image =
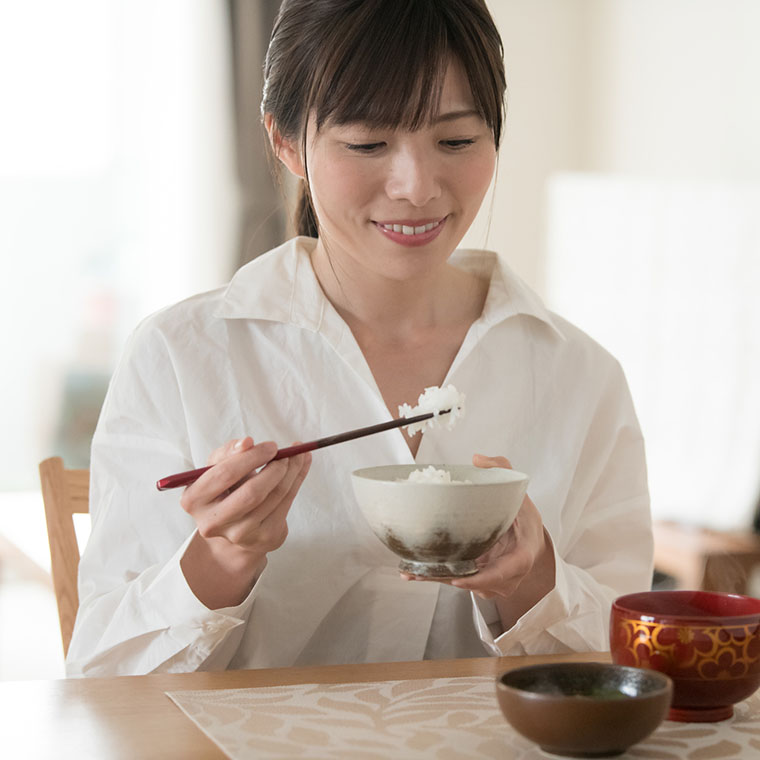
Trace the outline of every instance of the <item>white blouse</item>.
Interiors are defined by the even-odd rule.
[[[149,317],[137,328],[114,375],[93,441],[91,467],[91,534],[80,564],[80,607],[67,659],[69,677],[475,656],[606,650],[610,603],[617,595],[650,588],[653,550],[643,442],[623,373],[615,360],[589,337],[548,310],[493,252],[456,251],[451,262],[491,277],[483,315],[472,325],[444,381],[466,394],[466,416],[452,429],[426,430],[414,460],[399,428],[314,452],[312,468],[289,513],[287,542],[273,553],[248,598],[240,606],[211,611],[192,594],[178,564],[196,526],[179,505],[179,491],[157,492],[154,482],[165,475],[205,465],[210,452],[229,439],[251,435],[255,441],[272,440],[282,446],[388,420],[391,415],[351,331],[323,294],[309,262],[314,239],[296,238],[242,267],[225,288],[198,295]],[[507,631],[501,631],[494,605],[448,585],[400,580],[396,557],[371,532],[355,502],[349,475],[356,468],[387,463],[469,463],[475,452],[508,457],[515,468],[530,475],[529,492],[553,541],[556,565],[556,587]]]

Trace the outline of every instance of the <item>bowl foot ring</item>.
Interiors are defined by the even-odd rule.
[[[404,573],[426,578],[448,578],[469,576],[476,573],[478,570],[474,560],[465,560],[449,562],[423,562],[408,560],[402,560],[399,564],[399,570]]]
[[[542,750],[546,753],[558,757],[591,758],[603,758],[621,756],[625,751],[625,749],[608,750],[599,752],[589,751],[578,751],[540,745]]]

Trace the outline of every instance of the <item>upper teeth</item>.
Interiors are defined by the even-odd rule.
[[[411,226],[395,224],[382,224],[381,226],[385,229],[406,235],[417,235],[431,230],[439,225],[441,221],[437,221],[419,226]]]

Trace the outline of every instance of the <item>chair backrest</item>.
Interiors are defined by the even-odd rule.
[[[73,513],[89,513],[89,469],[65,469],[61,457],[53,457],[40,462],[39,468],[51,560],[51,570],[59,617],[64,657],[67,653],[79,604],[77,581],[80,554],[74,526]]]

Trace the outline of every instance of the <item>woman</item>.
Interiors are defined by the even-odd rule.
[[[548,311],[493,253],[454,251],[479,209],[495,169],[505,86],[500,38],[482,0],[284,0],[268,50],[262,112],[275,156],[304,183],[299,215],[301,236],[245,265],[225,288],[192,298],[150,317],[138,328],[113,379],[92,446],[92,534],[80,566],[80,609],[66,665],[70,675],[97,675],[604,649],[610,601],[616,595],[650,586],[652,545],[642,440],[623,375],[614,359],[574,327]],[[531,486],[514,526],[480,562],[478,574],[444,584],[399,577],[396,558],[372,535],[353,501],[349,475],[357,467],[386,463],[456,463],[470,460],[482,467],[514,465],[531,475]],[[434,430],[408,439],[399,429],[289,460],[271,461],[277,446],[387,419],[426,387],[450,382],[467,395],[467,415],[454,432]],[[200,465],[211,451],[212,468],[182,494],[158,494],[151,485],[161,476]]]

